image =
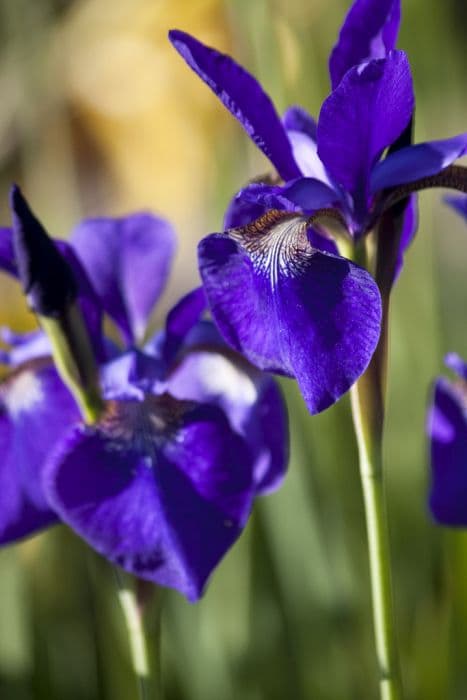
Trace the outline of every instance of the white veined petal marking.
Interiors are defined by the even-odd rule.
[[[294,277],[300,274],[316,251],[310,244],[307,235],[308,218],[277,210],[271,210],[255,221],[243,227],[229,230],[228,235],[238,243],[249,255],[256,272],[268,274],[273,290],[277,285],[281,277]]]

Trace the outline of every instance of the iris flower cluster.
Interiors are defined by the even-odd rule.
[[[198,258],[202,284],[171,308],[162,331],[147,339],[148,319],[166,284],[175,247],[175,235],[167,221],[147,213],[83,221],[68,242],[53,243],[16,187],[10,196],[14,227],[0,230],[0,269],[19,280],[44,329],[20,336],[4,328],[1,360],[11,368],[0,388],[0,543],[6,544],[63,521],[107,559],[138,577],[177,589],[193,602],[201,595],[209,575],[245,527],[255,496],[278,488],[285,474],[288,448],[287,419],[279,388],[263,370],[295,378],[311,413],[322,411],[339,399],[366,370],[378,345],[389,293],[417,227],[416,191],[433,186],[465,188],[465,175],[451,163],[467,152],[467,134],[412,145],[414,94],[408,57],[396,45],[400,21],[400,0],[354,0],[329,59],[331,90],[316,121],[301,107],[290,107],[281,118],[259,82],[234,60],[181,31],[170,31],[170,41],[188,64],[213,91],[272,164],[275,173],[242,187],[227,207],[223,232],[209,235],[199,243]],[[466,450],[466,365],[450,358],[461,379],[455,386],[440,380],[437,385],[431,422],[434,468],[433,509],[441,521],[458,491],[457,476],[438,489],[438,475],[448,449],[454,475],[460,474]],[[70,383],[80,386],[93,418],[82,416],[59,361],[63,347],[49,330],[55,325],[64,333],[70,361],[79,359]],[[113,321],[124,343],[119,345],[103,335],[104,314]],[[216,325],[203,318],[208,308]]]
[[[166,284],[175,247],[175,233],[165,220],[144,212],[119,219],[86,219],[73,231],[70,242],[53,244],[17,188],[12,189],[13,228],[0,230],[0,269],[21,279],[30,305],[42,320],[53,319],[64,325],[67,311],[76,301],[98,363],[101,409],[92,424],[84,422],[74,399],[51,360],[53,349],[43,330],[19,336],[5,329],[2,338],[11,347],[0,357],[12,370],[0,387],[0,543],[5,544],[61,521],[67,524],[106,559],[141,578],[177,589],[193,602],[200,596],[210,573],[243,530],[256,495],[273,490],[282,482],[287,463],[288,437],[286,412],[281,395],[274,381],[226,347],[212,324],[202,319],[206,303],[202,289],[195,289],[169,311],[164,329],[144,342],[149,317]],[[125,341],[124,349],[104,337],[101,329],[104,312],[113,320]]]
[[[273,177],[249,184],[236,195],[227,210],[224,232],[204,237],[199,246],[199,267],[211,312],[225,340],[259,368],[295,377],[311,413],[322,411],[342,396],[366,369],[378,343],[382,321],[381,294],[387,294],[402,265],[403,255],[415,232],[417,221],[414,191],[427,186],[455,185],[456,174],[447,167],[467,151],[467,133],[443,140],[411,145],[414,99],[411,71],[406,53],[395,48],[400,21],[400,0],[356,0],[348,13],[329,61],[332,92],[322,105],[317,123],[302,107],[292,107],[280,118],[267,94],[254,77],[232,59],[179,30],[170,32],[171,42],[190,67],[209,86],[275,168]],[[355,263],[366,237],[377,235],[376,248],[384,252],[383,261],[377,260],[373,275]]]

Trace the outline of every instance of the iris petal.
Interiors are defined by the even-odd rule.
[[[227,229],[244,226],[259,218],[268,211],[272,209],[287,211],[298,211],[300,206],[291,202],[287,197],[282,194],[283,188],[260,183],[251,183],[237,193],[231,201],[227,209],[224,219],[224,227]],[[299,177],[299,182],[303,179]]]
[[[275,167],[284,180],[300,176],[300,171],[294,160],[289,142],[284,128],[271,100],[253,76],[228,56],[208,47],[189,35],[179,30],[172,30],[169,34],[169,38],[176,49],[192,69],[213,91],[225,106],[241,124],[254,143],[260,148]]]
[[[154,385],[165,376],[165,366],[158,358],[134,348],[132,348],[101,366],[100,371],[100,379],[103,395],[107,399],[114,399],[121,398],[142,400],[146,391],[150,391]]]
[[[217,347],[215,350],[193,350],[186,355],[170,375],[167,384],[167,391],[177,398],[216,405],[227,415],[233,428],[244,437],[249,446],[254,459],[254,476],[258,493],[266,493],[278,488],[285,475],[288,457],[288,434],[286,409],[280,391],[272,378],[249,365],[244,359],[232,352]]]
[[[207,306],[205,295],[202,287],[198,287],[190,292],[180,299],[178,303],[170,310],[167,316],[164,335],[163,355],[166,362],[170,362],[176,355],[188,334],[200,319]]]
[[[428,432],[431,443],[431,454],[432,476],[430,496],[430,509],[437,522],[450,526],[467,526],[467,418],[465,388],[461,390],[443,378],[436,381],[433,401],[428,420]]]
[[[115,402],[101,423],[93,428],[78,428],[72,431],[49,466],[47,482],[49,498],[59,515],[93,547],[111,561],[137,576],[178,590],[193,602],[199,597],[212,570],[239,535],[250,510],[253,493],[250,457],[242,439],[232,432],[226,419],[219,410],[212,406],[197,407],[166,397],[147,397],[144,402]]]
[[[46,459],[55,445],[79,416],[75,402],[61,381],[50,361],[42,359],[24,364],[5,380],[0,388],[0,543],[5,543],[30,534],[56,521],[57,517],[50,508],[44,495],[42,479]]]
[[[348,13],[340,32],[338,41],[331,53],[329,64],[332,88],[336,88],[347,71],[358,64],[371,59],[384,58],[390,50],[395,48],[400,21],[400,0],[356,0]]]
[[[309,215],[314,214],[317,210],[327,208],[337,208],[343,205],[340,194],[330,186],[324,182],[312,177],[303,177],[286,184],[281,190],[282,196],[293,205],[305,214]]]
[[[292,146],[294,157],[302,173],[305,177],[314,178],[329,185],[331,184],[323,164],[318,154],[316,141],[312,140],[308,135],[298,131],[288,130],[288,136]]]
[[[15,334],[11,332],[9,328],[0,328],[0,339],[11,347],[8,350],[2,351],[2,362],[12,367],[16,367],[28,361],[38,358],[43,358],[51,355],[51,348],[49,339],[43,331],[38,330],[22,334]]]
[[[292,131],[303,133],[316,142],[317,136],[317,123],[309,113],[305,109],[297,105],[295,105],[288,108],[285,112],[282,119],[285,128],[287,132]]]
[[[147,213],[138,213],[119,219],[110,219],[102,218],[83,221],[72,233],[72,245],[78,256],[84,265],[103,307],[116,323],[128,341],[139,340],[143,337],[152,308],[162,292],[167,280],[175,247],[175,235],[171,226],[163,219]]]
[[[322,253],[311,247],[307,235],[306,219],[281,212],[271,212],[252,225],[207,237],[199,244],[199,265],[208,302],[215,320],[226,341],[242,353],[257,367],[295,377],[311,413],[315,413],[325,409],[345,393],[367,366],[379,338],[381,313],[381,300],[376,284],[368,273],[344,258]]]
[[[322,163],[317,153],[317,125],[314,119],[302,108],[298,106],[293,106],[286,111],[283,117],[283,121],[292,149],[295,160],[304,176],[315,178],[330,185],[329,179]]]
[[[371,174],[370,186],[373,193],[391,187],[415,181],[422,178],[438,174],[442,170],[467,153],[467,132],[447,139],[417,144],[403,148],[390,154],[382,161],[375,166]]]
[[[414,104],[413,90],[409,64],[406,55],[400,51],[392,51],[386,59],[373,60],[366,64],[351,69],[324,103],[320,113],[318,125],[318,153],[326,168],[334,180],[350,192],[361,208],[367,208],[368,180],[371,169],[385,148],[395,141],[410,120]]]
[[[13,246],[12,230],[9,228],[0,228],[0,270],[1,270],[13,276],[17,277],[17,270]]]

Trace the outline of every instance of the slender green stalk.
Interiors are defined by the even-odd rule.
[[[139,700],[162,700],[162,692],[160,668],[160,610],[156,611],[157,617],[154,634],[150,640],[147,634],[144,622],[143,607],[140,603],[135,588],[115,569],[115,576],[118,588],[118,596],[123,613],[128,636],[132,666],[137,680]],[[151,665],[150,657],[156,656]],[[150,653],[155,646],[155,655]]]
[[[367,413],[363,406],[368,385],[367,377],[363,376],[352,390],[352,411],[359,452],[360,472],[364,501],[366,520],[368,543],[376,649],[379,668],[380,700],[401,700],[402,696],[394,621],[389,547],[382,467],[381,440],[372,436],[366,419]]]
[[[390,294],[396,271],[404,208],[400,207],[383,216],[377,231],[355,246],[350,257],[373,274],[381,293],[382,307],[381,334],[376,350],[366,371],[351,389],[352,414],[359,455],[359,463],[366,521],[376,650],[379,668],[380,700],[403,700],[394,619],[390,555],[382,461],[382,450],[387,368]]]
[[[351,390],[352,415],[358,448],[360,473],[364,502],[368,545],[376,651],[379,669],[380,696],[382,700],[402,700],[402,694],[393,607],[390,554],[382,463],[382,448],[387,366],[388,337],[389,294],[382,292],[382,326],[380,340],[368,368]]]

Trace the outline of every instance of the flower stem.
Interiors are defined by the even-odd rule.
[[[382,464],[382,443],[384,408],[384,391],[385,359],[387,344],[386,324],[384,323],[380,343],[368,368],[351,390],[352,413],[359,454],[360,474],[364,499],[368,544],[376,650],[379,668],[380,700],[401,700],[402,694],[394,620],[389,545]],[[383,315],[387,319],[387,306]]]
[[[115,569],[115,576],[117,583],[119,600],[123,613],[128,636],[132,666],[135,674],[138,687],[138,700],[162,700],[162,690],[160,668],[160,609],[156,610],[157,619],[154,633],[151,640],[146,632],[144,618],[144,607],[139,600],[135,589],[120,572]],[[154,659],[153,663],[149,662],[152,655]],[[154,656],[150,653],[154,646]]]

